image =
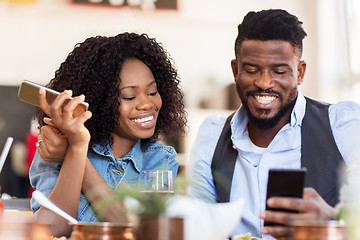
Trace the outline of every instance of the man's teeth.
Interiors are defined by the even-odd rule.
[[[275,100],[277,98],[274,96],[255,96],[255,97],[258,102],[263,104],[267,104]]]
[[[143,123],[141,122],[146,122],[150,121],[154,119],[154,117],[152,114],[151,116],[143,118],[139,118],[133,119],[134,122]]]

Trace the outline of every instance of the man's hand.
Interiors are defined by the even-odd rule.
[[[316,191],[312,188],[305,188],[304,190],[303,199],[296,198],[280,197],[275,197],[271,198],[267,201],[268,207],[292,210],[298,211],[298,213],[293,213],[277,211],[272,211],[268,210],[264,212],[260,213],[260,218],[266,221],[280,224],[286,226],[266,226],[261,229],[261,234],[269,234],[279,240],[284,239],[291,239],[294,229],[291,225],[294,221],[302,220],[309,221],[333,220],[335,217],[335,209],[328,205]]]
[[[40,135],[38,136],[38,140],[37,149],[40,155],[45,161],[52,162],[62,162],[64,158],[68,145],[67,138],[63,135],[61,133],[58,129],[54,127],[49,125],[46,125],[41,128]]]

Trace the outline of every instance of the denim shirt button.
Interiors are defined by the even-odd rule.
[[[121,170],[115,169],[111,169],[111,171],[119,175],[123,174],[123,171]]]

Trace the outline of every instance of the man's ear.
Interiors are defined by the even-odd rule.
[[[297,77],[298,85],[300,85],[304,82],[303,81],[305,75],[306,67],[307,65],[305,61],[300,61],[298,65]]]
[[[232,60],[231,61],[231,66],[234,78],[234,80],[235,82],[238,74],[238,66],[237,61],[238,60],[234,59]]]

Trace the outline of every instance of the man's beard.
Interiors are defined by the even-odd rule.
[[[244,96],[242,95],[240,90],[238,86],[237,87],[237,91],[240,98],[242,102],[242,104],[246,111],[249,119],[249,124],[253,125],[255,128],[261,131],[267,130],[272,128],[276,126],[276,125],[285,114],[295,105],[297,93],[297,89],[292,93],[290,94],[289,99],[290,97],[289,102],[288,102],[280,108],[276,115],[271,118],[264,119],[255,117],[251,112],[251,111]],[[282,94],[276,91],[270,90],[261,91],[263,90],[256,90],[258,91],[256,91],[246,92],[247,98],[255,93],[276,93],[282,102],[283,98]],[[270,109],[261,109],[257,111],[260,111],[261,113],[268,114],[270,111]]]

